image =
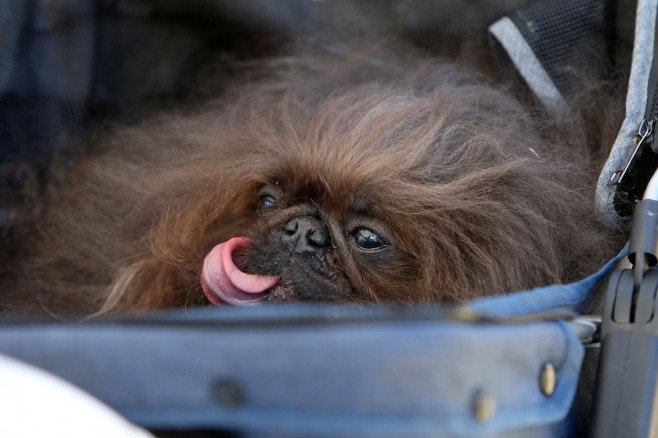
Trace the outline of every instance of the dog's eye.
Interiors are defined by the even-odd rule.
[[[363,227],[359,227],[354,230],[351,235],[355,243],[360,249],[372,251],[381,249],[388,245],[386,243],[378,234],[367,228]]]
[[[267,209],[272,208],[276,205],[276,200],[272,195],[266,194],[262,194],[259,198],[259,207],[263,209]]]

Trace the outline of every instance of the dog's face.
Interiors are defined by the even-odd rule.
[[[349,301],[353,302],[376,301],[403,301],[410,283],[418,279],[418,255],[407,250],[404,233],[398,231],[397,226],[405,222],[396,218],[395,205],[386,206],[384,198],[392,193],[391,181],[379,191],[376,183],[387,184],[377,175],[371,176],[369,183],[356,176],[357,169],[337,171],[326,162],[302,163],[291,157],[285,164],[257,183],[245,185],[252,194],[247,210],[253,220],[242,235],[220,243],[207,255],[202,276],[203,289],[211,302],[244,305],[262,301],[279,302],[304,301]]]
[[[299,174],[297,178],[280,179],[262,186],[257,193],[259,224],[245,249],[236,260],[243,271],[280,277],[280,281],[270,290],[267,300],[274,301],[314,300],[319,301],[369,301],[385,298],[391,299],[404,281],[410,278],[416,269],[415,264],[416,257],[405,249],[398,237],[395,229],[379,204],[377,198],[364,189],[344,187],[345,191],[333,192],[326,190],[321,181],[306,181]]]

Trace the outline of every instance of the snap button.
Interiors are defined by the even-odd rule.
[[[475,419],[479,422],[484,423],[490,421],[494,417],[496,408],[496,402],[494,397],[490,394],[482,389],[478,389],[474,394],[473,399],[473,412]]]
[[[557,381],[556,372],[555,368],[553,364],[548,362],[543,365],[540,375],[540,388],[542,392],[545,396],[550,396],[554,393]]]

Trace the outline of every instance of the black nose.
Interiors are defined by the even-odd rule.
[[[302,216],[293,219],[287,223],[284,227],[281,238],[283,243],[288,246],[291,251],[296,252],[311,252],[320,250],[326,247],[330,241],[329,233],[327,227],[319,220],[313,217],[307,216]]]

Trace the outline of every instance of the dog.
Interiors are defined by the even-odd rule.
[[[0,283],[0,308],[4,313],[56,315],[61,318],[123,314],[166,308],[206,305],[250,305],[306,301],[396,304],[454,302],[575,280],[593,272],[618,249],[619,238],[596,222],[593,211],[594,188],[599,169],[596,155],[605,141],[576,110],[569,119],[554,120],[504,86],[464,65],[391,46],[339,56],[300,55],[271,65],[268,76],[186,110],[169,111],[133,126],[120,128],[93,141],[90,154],[49,190],[41,212],[5,268]]]

